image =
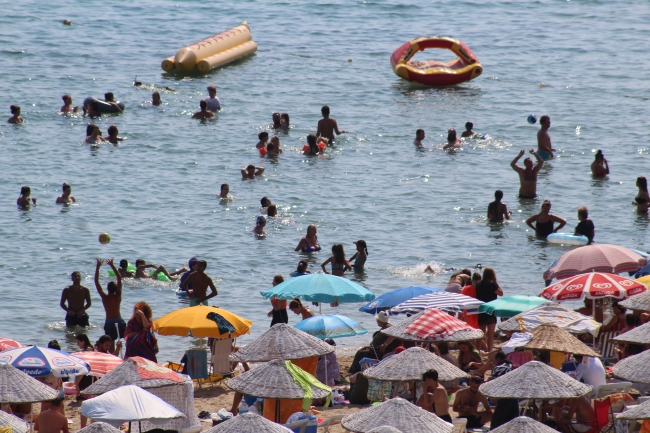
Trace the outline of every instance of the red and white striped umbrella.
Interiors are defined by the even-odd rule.
[[[405,333],[411,335],[415,336],[420,339],[435,340],[444,339],[459,331],[474,330],[471,326],[455,317],[451,316],[447,313],[437,309],[433,308],[427,310],[417,319],[405,329]]]
[[[93,351],[83,351],[79,352],[76,352],[71,355],[81,359],[90,365],[91,369],[90,376],[103,376],[124,362],[122,359],[111,354]]]
[[[580,247],[572,250],[562,255],[555,265],[544,273],[544,280],[549,281],[555,278],[560,279],[566,278],[580,274],[590,272],[608,272],[617,274],[624,272],[633,272],[647,265],[646,258],[626,248],[618,246],[605,244],[596,244]]]
[[[613,274],[595,273],[587,273],[568,278],[544,289],[540,296],[546,299],[554,301],[577,300],[585,298],[594,299],[610,297],[621,299],[647,291],[647,287],[643,284],[628,278]]]
[[[24,347],[24,345],[14,340],[4,338],[0,337],[0,351],[1,351],[7,350],[15,348]]]

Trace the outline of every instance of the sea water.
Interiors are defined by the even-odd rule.
[[[22,106],[23,126],[0,123],[0,191],[0,336],[42,346],[57,338],[66,350],[75,350],[74,335],[65,329],[59,295],[77,269],[92,292],[89,336],[94,342],[103,332],[104,311],[93,285],[95,258],[138,259],[177,270],[193,256],[206,260],[220,295],[210,302],[254,321],[250,334],[239,341],[243,345],[269,328],[271,304],[259,295],[278,273],[287,278],[303,255],[293,251],[309,224],[316,224],[323,251],[308,258],[312,272],[319,271],[333,244],[343,243],[348,257],[354,252],[353,240],[365,239],[370,250],[364,274],[347,274],[377,295],[413,284],[444,288],[453,268],[492,266],[506,295],[537,295],[544,287],[542,274],[567,248],[537,239],[524,221],[540,209],[541,199],[552,200],[552,212],[568,220],[567,233],[577,224],[576,207],[587,205],[596,227],[596,241],[648,250],[648,218],[634,213],[635,177],[649,174],[648,117],[650,90],[647,83],[650,6],[643,1],[442,1],[432,2],[362,1],[202,2],[198,1],[54,2],[25,1],[4,3],[0,26],[0,110],[8,119],[10,103]],[[485,69],[481,77],[458,86],[438,89],[408,83],[393,74],[388,58],[394,49],[412,38],[445,34],[460,39],[474,51]],[[182,47],[247,21],[259,48],[252,57],[204,75],[163,73],[159,63]],[[508,165],[521,149],[535,148],[538,126],[526,123],[528,114],[552,116],[550,133],[557,157],[543,166],[538,183],[539,202],[517,200],[518,176]],[[108,90],[127,105],[124,114],[93,120],[104,132],[114,123],[126,140],[117,145],[82,145],[88,118],[58,115],[62,94],[70,94],[77,106],[88,96],[101,97]],[[135,302],[146,300],[157,317],[186,305],[174,295],[175,283],[125,280],[121,314],[128,320]],[[300,152],[308,134],[315,132],[321,106],[327,104],[345,134],[320,157],[304,157]],[[279,135],[284,153],[276,159],[262,159],[255,148],[258,132],[268,129],[273,111],[290,113],[292,129]],[[216,85],[223,108],[214,121],[191,120],[210,85]],[[486,223],[486,209],[496,189],[502,189],[513,219],[503,225]],[[482,139],[466,141],[461,151],[443,152],[448,127],[461,131],[468,120]],[[160,336],[160,360],[179,359],[184,350],[199,343],[196,339]],[[263,240],[251,233],[264,195],[278,205],[279,217],[268,222]],[[372,316],[357,311],[362,304],[345,304],[322,311],[351,316],[373,333],[377,328]],[[612,167],[608,180],[592,180],[589,166],[600,148]],[[29,185],[39,204],[26,211],[15,208],[21,185]],[[64,182],[71,184],[77,203],[68,207],[53,204]],[[241,180],[240,169],[250,163],[265,167],[265,174],[256,180]],[[215,197],[224,182],[237,199],[224,204]],[[425,149],[417,151],[412,144],[417,128],[426,130]],[[339,346],[363,345],[368,336],[336,340]],[[427,51],[416,58],[452,59],[451,53]],[[154,107],[149,103],[152,91],[160,91],[163,105]],[[100,245],[96,238],[105,231],[113,237],[109,245]],[[131,87],[135,78],[160,87]],[[433,275],[422,273],[427,263],[438,271]],[[300,319],[290,312],[290,325]]]

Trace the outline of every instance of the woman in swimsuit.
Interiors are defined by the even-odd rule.
[[[94,126],[94,127],[90,133],[86,138],[84,142],[84,144],[97,144],[102,143],[106,141],[101,135],[101,132],[98,126]]]
[[[350,262],[354,260],[353,268],[355,272],[363,272],[365,263],[367,259],[368,253],[366,242],[362,239],[352,243],[354,243],[356,247],[356,251],[354,255],[350,258]]]
[[[638,187],[639,191],[632,204],[637,206],[637,213],[644,213],[648,212],[650,197],[648,193],[647,183],[647,179],[644,177],[638,177],[636,183],[637,188]]]
[[[295,249],[295,251],[301,251],[304,253],[309,253],[316,252],[321,250],[321,246],[320,246],[316,235],[317,231],[316,225],[310,224],[307,229],[307,235],[302,238],[299,243]]]
[[[58,204],[65,204],[72,203],[76,202],[76,201],[75,197],[71,196],[71,187],[69,184],[65,183],[62,186],[62,195],[58,197],[57,198],[55,203]]]
[[[551,204],[550,200],[545,200],[542,205],[541,212],[538,214],[532,216],[526,220],[526,224],[534,230],[535,230],[537,236],[545,238],[549,235],[558,231],[565,226],[566,220],[552,214],[550,214]],[[558,227],[554,229],[554,223],[559,223]],[[536,225],[531,224],[536,221]]]
[[[296,271],[293,272],[289,275],[292,277],[307,275],[311,274],[311,271],[307,270],[308,266],[308,262],[306,260],[302,260],[298,263]]]
[[[626,325],[626,308],[619,305],[616,301],[612,306],[613,311],[614,315],[607,324],[601,327],[601,332],[616,331],[621,331]]]
[[[295,298],[289,305],[289,309],[297,315],[300,314],[302,317],[301,321],[315,316],[315,315],[307,306],[303,306],[299,298]]]
[[[604,156],[601,150],[598,150],[595,156],[594,162],[592,162],[591,167],[592,177],[606,177],[609,173],[609,169],[607,161]]]
[[[349,262],[345,257],[344,248],[342,244],[335,244],[332,248],[332,254],[334,255],[321,264],[324,273],[329,274],[326,268],[327,263],[331,263],[332,275],[343,277],[346,270],[351,270],[352,268]]]
[[[280,122],[281,128],[284,132],[288,132],[290,128],[290,118],[288,113],[282,113],[280,117]]]
[[[8,119],[7,123],[18,124],[23,123],[23,119],[20,116],[21,112],[21,108],[19,106],[15,105],[10,105],[10,111],[12,115],[12,117]]]
[[[468,342],[458,342],[458,364],[460,369],[468,373],[470,372],[470,368],[476,369],[481,367],[483,364],[481,357],[479,353],[475,348],[472,343]]]

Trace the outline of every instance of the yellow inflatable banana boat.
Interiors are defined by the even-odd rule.
[[[228,64],[254,53],[257,49],[257,45],[253,40],[247,21],[231,29],[180,49],[175,56],[166,58],[161,64],[163,70],[170,72],[175,69],[187,73],[197,69],[203,73]]]

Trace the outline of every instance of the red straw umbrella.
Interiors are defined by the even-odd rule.
[[[91,368],[89,375],[96,376],[103,376],[124,362],[122,359],[111,354],[93,351],[83,351],[71,354],[83,360],[89,364]]]
[[[433,308],[427,310],[417,319],[405,329],[405,333],[421,339],[433,340],[444,339],[459,331],[474,330],[470,325],[454,317],[443,311]]]
[[[632,272],[646,266],[647,262],[646,258],[626,248],[618,246],[605,244],[597,244],[595,245],[589,245],[577,248],[570,251],[561,256],[556,265],[544,273],[544,280],[549,281],[554,278],[561,279],[588,272],[609,272],[613,273]]]
[[[647,290],[646,286],[634,280],[614,274],[592,272],[594,273],[587,273],[568,278],[544,289],[540,296],[546,299],[554,301],[579,300],[584,298],[595,299],[610,297],[621,299],[641,293]]]
[[[14,340],[4,338],[0,337],[0,351],[1,351],[22,347],[24,347],[24,345]]]

